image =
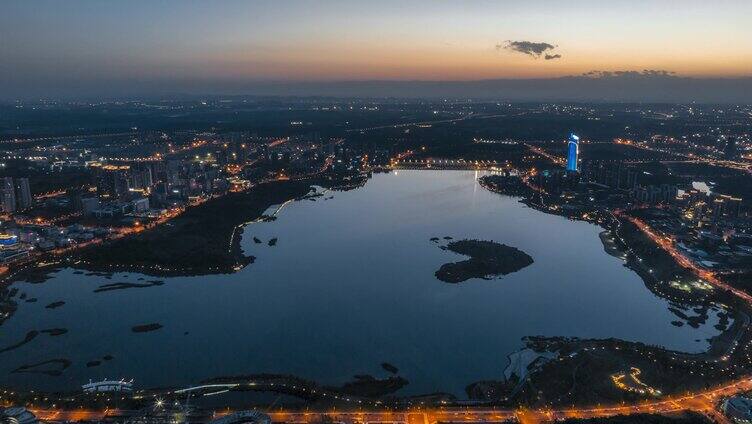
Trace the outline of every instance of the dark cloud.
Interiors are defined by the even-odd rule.
[[[545,60],[549,60],[558,59],[562,57],[561,54],[546,54],[544,58]]]
[[[641,71],[623,71],[625,70],[609,71],[594,70],[582,74],[582,76],[592,78],[608,78],[631,77],[674,77],[676,72],[664,70],[658,70],[646,69]]]
[[[495,45],[497,50],[505,49],[524,54],[529,55],[535,58],[539,58],[543,54],[553,50],[557,46],[543,42],[519,41],[511,41],[509,40],[504,43]],[[547,53],[545,59],[549,60],[550,55],[552,60],[561,56],[557,54],[551,55]]]

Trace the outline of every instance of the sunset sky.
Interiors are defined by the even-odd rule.
[[[4,2],[0,19],[0,84],[6,86],[121,83],[131,81],[250,81],[433,80],[467,80],[505,78],[545,78],[580,74],[594,70],[668,70],[680,76],[707,77],[752,76],[752,0],[685,1],[529,1],[394,1],[390,0],[368,1],[177,1],[54,1],[26,0]],[[540,57],[508,48],[513,41],[551,44]],[[547,61],[544,54],[562,56]]]

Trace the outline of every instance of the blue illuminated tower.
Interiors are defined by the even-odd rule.
[[[567,171],[577,172],[578,168],[578,146],[580,138],[572,132],[569,136],[568,146],[567,163],[566,167]]]

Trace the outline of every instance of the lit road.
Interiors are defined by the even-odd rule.
[[[714,273],[704,269],[698,266],[692,261],[679,252],[674,245],[671,239],[664,236],[659,235],[640,219],[625,215],[617,210],[616,215],[625,218],[636,225],[641,231],[649,237],[665,251],[671,255],[679,264],[689,269],[698,276],[719,289],[730,291],[736,296],[746,301],[748,304],[752,305],[752,296],[725,283],[716,277]]]
[[[461,117],[440,120],[411,122],[392,124],[388,124],[364,128],[350,129],[346,130],[346,132],[364,132],[368,131],[392,128],[400,128],[424,125],[431,125],[449,123],[453,123],[471,119],[490,119],[500,117],[519,116],[523,114],[521,113],[513,115],[507,114],[478,114],[471,112],[466,115]]]
[[[81,138],[85,138],[89,139],[94,138],[99,138],[121,136],[129,136],[135,134],[135,132],[121,132],[119,133],[91,134],[81,135],[46,137],[41,137],[20,139],[18,138],[0,140],[0,143],[18,143],[41,142],[51,141],[54,142],[59,142],[67,140],[73,140]]]
[[[544,423],[569,418],[603,418],[617,415],[673,413],[688,410],[695,411],[707,416],[716,422],[727,422],[726,418],[716,411],[715,407],[723,398],[742,392],[752,390],[752,379],[746,377],[706,391],[675,397],[668,397],[658,401],[619,405],[561,409],[515,409],[473,408],[410,409],[403,411],[358,410],[352,411],[278,411],[268,412],[274,422],[296,423],[303,424],[322,422],[322,418],[341,423],[375,423],[434,424],[440,422],[492,423],[511,421],[525,423]],[[94,411],[82,409],[71,411],[31,409],[41,420],[67,420],[74,421],[102,419],[107,416],[125,414],[136,411],[124,411],[112,410]],[[220,414],[226,414],[234,411],[223,410]]]
[[[471,113],[467,115],[462,117],[449,119],[429,121],[409,122],[405,123],[391,124],[382,125],[364,128],[352,129],[345,130],[348,132],[361,132],[384,129],[391,128],[400,128],[421,125],[431,125],[443,123],[449,123],[456,122],[472,118],[473,117],[479,117],[478,115],[474,115]],[[484,116],[487,117],[492,117],[490,116]]]
[[[529,144],[525,144],[528,148],[531,151],[548,159],[555,164],[563,166],[566,162],[565,158],[554,155],[547,152],[543,149],[539,147],[533,146]]]
[[[42,200],[56,197],[61,196],[67,194],[70,189],[78,189],[82,191],[91,191],[95,187],[87,185],[85,185],[78,187],[73,187],[60,190],[37,194],[33,195],[35,200]]]
[[[752,163],[723,159],[719,159],[697,155],[693,153],[688,153],[678,152],[667,149],[662,149],[650,146],[645,143],[628,140],[621,140],[616,143],[633,146],[640,149],[653,152],[657,152],[671,155],[675,157],[686,158],[686,161],[660,161],[663,163],[677,162],[698,163],[702,163],[714,166],[722,167],[744,171],[749,173],[752,172]]]

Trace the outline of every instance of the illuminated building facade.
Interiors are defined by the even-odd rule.
[[[116,198],[125,194],[128,192],[128,181],[130,166],[103,165],[98,171],[97,176],[97,193],[100,198]]]
[[[576,172],[578,171],[578,151],[579,137],[572,132],[569,136],[568,146],[567,163],[566,167],[567,171]]]
[[[4,265],[14,261],[28,257],[29,253],[28,249],[22,247],[16,234],[12,234],[0,233],[0,264]]]
[[[0,249],[12,247],[16,247],[18,244],[18,236],[13,234],[6,234],[2,233],[4,234],[0,234]]]

